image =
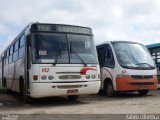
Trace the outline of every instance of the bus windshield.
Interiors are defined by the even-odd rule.
[[[120,65],[125,68],[136,69],[155,69],[155,65],[147,49],[143,46],[139,44],[133,43],[123,43],[113,42],[113,48],[114,48],[117,59]]]
[[[93,63],[98,63],[95,50],[93,41],[92,36],[82,35],[67,34],[51,33],[36,33],[38,34],[34,34],[33,51],[33,62],[36,63],[60,63],[64,64],[73,63],[80,64]]]

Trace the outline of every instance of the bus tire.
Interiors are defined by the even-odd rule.
[[[21,90],[23,102],[29,104],[33,103],[33,98],[31,98],[31,97],[27,95],[26,90],[24,83],[24,80],[21,80],[22,84],[21,82],[22,86],[22,90],[21,88],[22,92]]]
[[[112,82],[110,81],[106,81],[104,85],[104,91],[106,95],[106,96],[111,97],[112,97],[116,94],[115,93]]]
[[[19,79],[19,92],[22,96],[23,94],[23,78],[21,76]]]
[[[25,96],[23,93],[23,102],[29,104],[33,103],[33,98],[32,98],[29,96],[25,94]]]
[[[144,96],[148,94],[149,90],[139,90],[138,93],[142,96]]]
[[[8,90],[7,87],[7,83],[5,79],[4,81],[4,90],[5,94],[9,94],[10,92],[9,88]]]
[[[69,99],[67,100],[72,101],[77,101],[77,100],[79,96],[80,95],[71,95],[66,97]]]

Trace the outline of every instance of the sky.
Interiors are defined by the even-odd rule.
[[[61,24],[66,24],[84,26],[91,27],[93,31],[95,43],[98,44],[105,41],[112,40],[122,40],[133,41],[141,43],[145,45],[152,44],[160,42],[160,0],[0,0],[0,54],[9,44],[21,31],[26,25],[32,22],[54,23]]]

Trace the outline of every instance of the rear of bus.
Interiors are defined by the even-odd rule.
[[[105,43],[98,46],[97,47],[99,60],[101,64],[101,77],[102,83],[101,87],[105,92],[108,96],[113,96],[117,92],[127,92],[138,91],[140,95],[145,95],[150,91],[148,90],[153,90],[157,89],[157,87],[158,83],[156,73],[157,75],[155,64],[150,55],[147,49],[141,44],[133,42],[125,41],[110,41]],[[103,56],[105,56],[103,61]]]
[[[40,24],[39,23],[31,25],[31,37],[29,49],[30,58],[32,62],[29,69],[29,74],[30,82],[29,80],[30,97],[37,98],[53,96],[68,96],[69,99],[77,99],[78,95],[85,94],[95,94],[99,91],[100,83],[100,72],[93,37],[92,31],[90,28],[75,26],[66,25],[48,24]]]

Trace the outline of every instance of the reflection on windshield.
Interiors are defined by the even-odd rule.
[[[64,34],[46,33],[40,34],[40,33],[34,35],[34,43],[33,43],[35,47],[33,49],[33,59],[35,63],[52,63],[55,65],[58,63],[65,63],[63,64],[72,63],[80,63],[84,64],[89,63],[98,63],[92,37],[90,36],[80,35]]]
[[[70,45],[70,50],[71,48],[70,55],[70,59],[71,63],[85,63],[83,64],[88,63],[98,63],[97,60],[95,52],[96,54],[96,52],[94,48],[94,46],[95,46],[91,37],[92,36],[76,35],[70,35],[72,34],[68,35],[68,37]]]
[[[155,66],[153,61],[150,55],[145,47],[139,44],[131,43],[113,43],[113,47],[115,51],[117,58],[117,59],[121,66],[129,68],[133,68],[148,69],[154,69]]]
[[[49,34],[36,34],[34,37],[35,41],[34,42],[35,47],[34,52],[34,61],[38,63],[54,63],[57,56],[59,56],[59,61],[57,62],[62,63],[69,63],[68,54],[68,48],[66,36],[61,34],[53,34],[55,35]]]

